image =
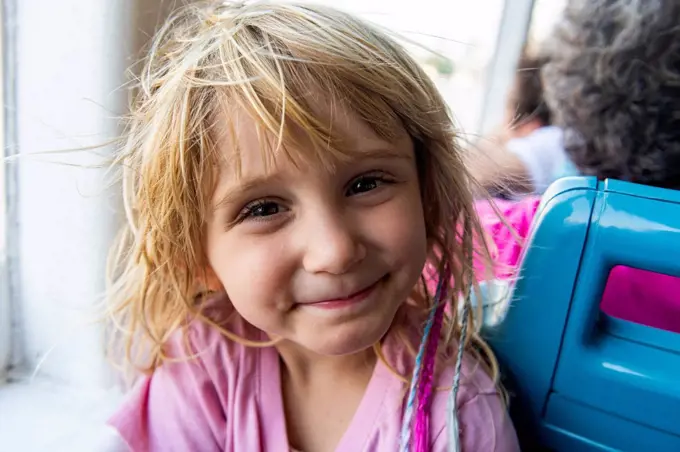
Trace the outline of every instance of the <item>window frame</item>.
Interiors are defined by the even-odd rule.
[[[19,359],[17,346],[18,342],[13,340],[17,326],[16,322],[18,310],[16,303],[17,276],[18,240],[19,226],[17,222],[18,190],[17,191],[18,163],[13,157],[17,155],[16,140],[16,123],[14,113],[16,109],[14,68],[16,59],[15,34],[16,0],[3,0],[0,9],[0,47],[2,64],[0,74],[0,103],[3,107],[0,111],[0,157],[2,161],[0,168],[0,321],[0,383],[6,380],[9,370]]]
[[[511,88],[514,79],[518,60],[529,35],[535,0],[505,0],[495,47],[488,69],[485,94],[482,106],[482,112],[480,116],[480,123],[477,129],[482,135],[488,134],[504,120],[506,98]]]

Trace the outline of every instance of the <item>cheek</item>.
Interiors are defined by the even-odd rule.
[[[413,267],[413,271],[418,277],[421,274],[427,255],[428,246],[426,228],[421,208],[417,214],[413,213],[411,218],[408,222],[409,230],[404,232],[403,258],[408,260],[410,264],[409,267]]]
[[[231,240],[226,238],[213,242],[208,255],[210,264],[236,310],[249,321],[259,327],[261,322],[251,318],[261,316],[263,310],[276,305],[281,298],[281,288],[285,286],[285,282],[289,277],[284,257],[285,252],[280,245],[272,243],[264,238],[252,240],[241,237],[237,240]]]
[[[387,210],[379,213],[381,228],[376,229],[376,240],[380,241],[383,249],[389,249],[393,259],[411,272],[416,272],[419,276],[425,261],[427,250],[427,237],[423,211],[419,191],[416,189],[392,203]]]

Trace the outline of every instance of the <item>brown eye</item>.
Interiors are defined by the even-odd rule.
[[[261,202],[249,208],[249,216],[258,217],[262,217],[274,215],[281,212],[281,207],[277,203],[271,202]]]
[[[286,211],[287,209],[279,203],[275,201],[265,200],[258,200],[247,205],[243,208],[239,216],[239,220],[242,221],[250,219],[257,220],[265,220],[271,217]]]
[[[365,175],[367,176],[362,176],[354,180],[348,187],[346,192],[346,196],[354,196],[369,192],[378,188],[384,184],[389,182],[383,177],[375,175]]]

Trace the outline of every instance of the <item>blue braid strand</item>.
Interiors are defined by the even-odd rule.
[[[408,452],[411,447],[412,424],[413,422],[416,396],[422,368],[422,363],[425,352],[437,309],[446,280],[446,278],[441,278],[438,283],[433,306],[428,315],[428,318],[425,326],[423,335],[415,361],[414,371],[410,386],[409,393],[403,418],[400,445],[400,452]]]
[[[460,384],[461,370],[465,345],[465,338],[467,333],[469,304],[469,295],[463,304],[461,332],[457,354],[457,360],[452,388],[449,394],[448,401],[447,431],[449,437],[448,452],[461,452],[460,437],[460,431],[458,423],[458,414],[457,397]]]

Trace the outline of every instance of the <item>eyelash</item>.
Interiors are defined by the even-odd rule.
[[[267,215],[254,215],[255,211],[259,208],[270,205],[274,205],[278,208],[281,207],[280,203],[275,200],[271,199],[260,199],[246,205],[241,211],[238,216],[236,222],[239,223],[246,220],[261,221],[268,221],[268,218],[281,212],[276,212],[275,214]]]
[[[352,180],[345,191],[346,195],[350,188],[350,187],[358,182],[369,180],[377,183],[377,187],[358,194],[360,195],[374,190],[385,184],[392,184],[396,181],[389,177],[383,172],[371,172],[359,176]]]
[[[345,190],[345,196],[359,196],[377,189],[386,184],[393,184],[395,181],[382,172],[374,172],[365,174],[357,177],[350,182]],[[258,209],[268,205],[276,205],[277,209],[282,207],[278,201],[271,199],[264,198],[252,202],[246,205],[241,211],[236,219],[235,223],[239,223],[247,220],[258,221],[270,221],[270,218],[282,212],[278,211],[269,215],[254,215],[254,212]],[[376,187],[353,195],[348,195],[350,188],[357,183],[364,181],[370,181],[376,183]]]

